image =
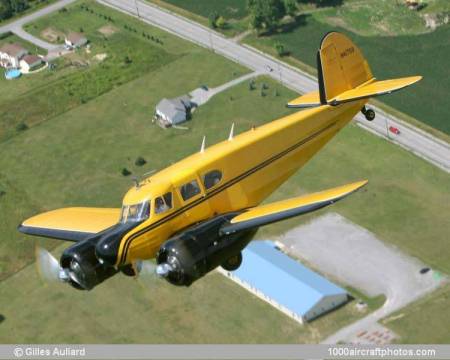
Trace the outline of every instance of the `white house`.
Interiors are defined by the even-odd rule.
[[[156,107],[156,117],[164,123],[168,125],[175,125],[183,122],[187,120],[187,115],[191,108],[192,104],[188,96],[182,96],[177,98],[171,99],[167,99],[165,98],[158,103]]]
[[[36,55],[25,55],[20,61],[20,66],[22,71],[25,73],[29,72],[40,66],[43,62],[42,58]]]
[[[74,32],[70,32],[65,38],[65,43],[67,46],[75,48],[83,46],[88,42],[87,38],[83,35],[79,33]]]
[[[28,54],[28,51],[20,45],[16,43],[10,44],[4,44],[0,49],[0,66],[7,68],[11,67],[18,68],[20,64],[20,60],[26,55]]]

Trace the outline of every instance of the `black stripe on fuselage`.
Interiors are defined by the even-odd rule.
[[[295,144],[263,162],[242,174],[229,181],[189,204],[182,207],[173,213],[144,228],[133,234],[126,240],[120,260],[119,265],[124,263],[126,259],[128,251],[132,241],[137,237],[149,231],[172,219],[203,202],[216,195],[229,187],[234,185],[249,176],[267,166],[273,162],[279,159],[318,136],[332,127],[337,123],[333,122],[320,130]]]

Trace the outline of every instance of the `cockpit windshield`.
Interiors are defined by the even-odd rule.
[[[139,204],[131,205],[125,205],[122,207],[120,223],[140,222],[149,218],[150,210],[150,201],[146,201]]]

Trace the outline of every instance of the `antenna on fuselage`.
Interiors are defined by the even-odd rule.
[[[204,136],[202,142],[201,146],[200,153],[203,153],[205,150],[206,140],[206,136]]]
[[[135,185],[136,189],[139,189],[140,185],[140,179],[136,176],[135,175],[132,179]]]
[[[234,128],[235,124],[233,123],[231,127],[229,135],[228,140],[229,141],[233,140],[234,136]]]

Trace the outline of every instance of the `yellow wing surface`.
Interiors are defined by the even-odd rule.
[[[297,98],[290,101],[287,105],[288,107],[295,108],[305,108],[319,106],[321,105],[319,91],[312,91],[314,92],[307,93]]]
[[[332,204],[363,187],[369,181],[365,180],[315,193],[276,202],[252,208],[237,216],[231,219],[230,223],[221,228],[221,232],[225,234],[230,234],[235,232],[258,227],[289,218],[311,212]]]
[[[20,231],[26,234],[66,240],[73,241],[80,241],[91,235],[98,233],[114,225],[119,221],[120,213],[120,209],[110,208],[91,208],[75,207],[73,208],[67,208],[59,209],[43,213],[25,220],[19,227]]]
[[[412,85],[423,78],[420,76],[413,76],[409,77],[379,81],[375,80],[367,84],[363,85],[351,90],[346,91],[339,95],[334,99],[330,102],[334,105],[350,101],[387,94],[397,91],[403,88]]]

